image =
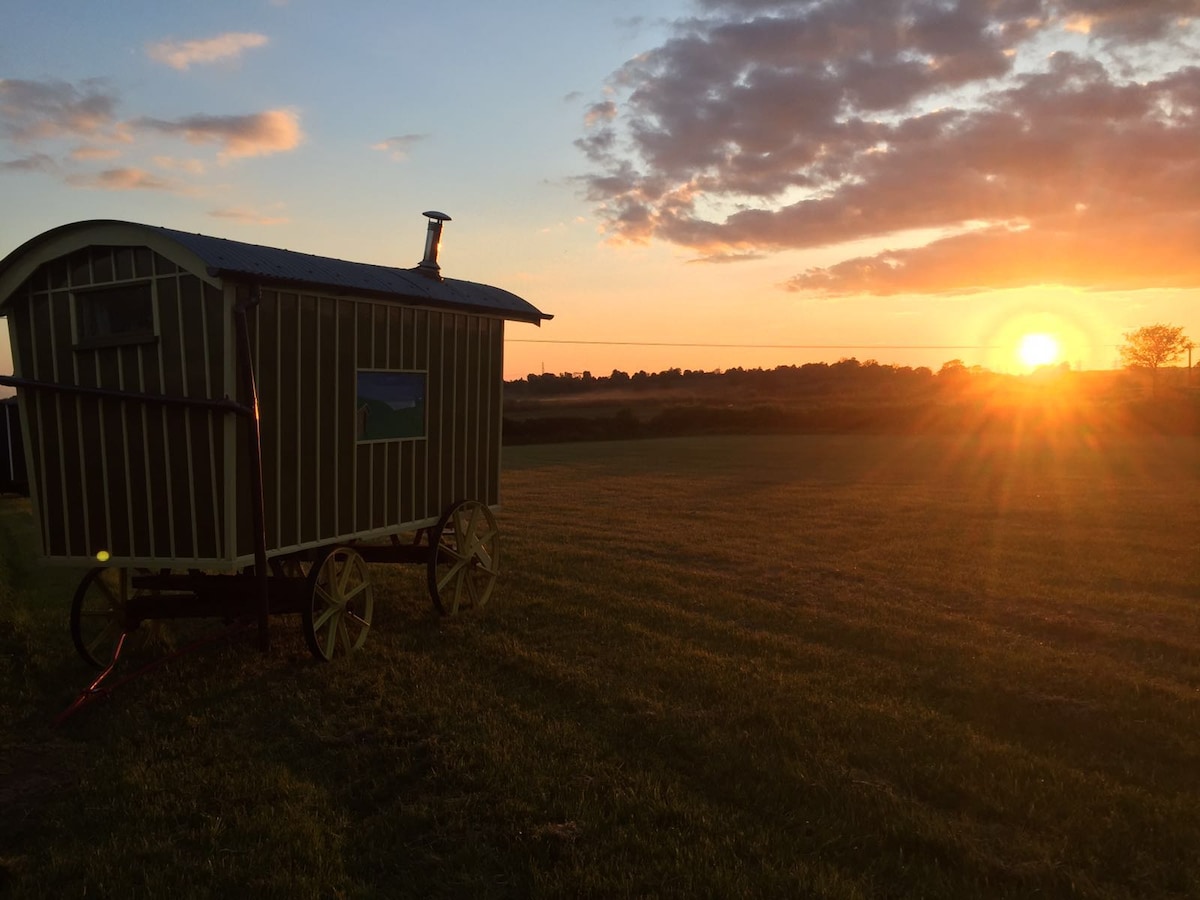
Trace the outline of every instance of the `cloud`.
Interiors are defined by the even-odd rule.
[[[788,249],[846,246],[844,262],[797,275],[789,287],[833,293],[966,290],[1055,280],[1089,287],[1194,283],[1195,269],[1181,249],[1200,207],[1200,71],[1180,49],[1200,40],[1200,0],[907,0],[897,15],[882,16],[870,0],[829,0],[823,3],[774,0],[702,0],[701,16],[679,22],[668,40],[624,64],[609,80],[609,98],[587,108],[579,147],[592,170],[580,180],[611,241],[670,241],[722,262]],[[925,246],[863,258],[853,242],[910,234],[916,229],[943,236]],[[1123,240],[1139,254],[1112,256]]]
[[[123,153],[120,149],[112,147],[103,147],[92,145],[82,145],[77,147],[70,152],[70,158],[77,161],[109,160],[118,157]]]
[[[390,137],[371,145],[371,149],[382,152],[386,152],[393,161],[403,161],[407,159],[413,146],[417,143],[426,139],[427,135],[413,134],[402,135]]]
[[[826,268],[814,268],[791,279],[786,286],[789,290],[815,291],[829,296],[957,293],[1045,284],[1074,284],[1107,291],[1153,288],[1200,288],[1200,257],[1194,251],[1200,240],[1200,215],[1178,214],[1096,228],[1071,228],[1065,222],[1061,228],[1019,229],[993,228],[937,240],[923,247],[850,259]]]
[[[110,133],[114,126],[117,98],[100,80],[85,80],[78,86],[60,80],[36,81],[17,79],[0,79],[0,132],[16,142],[25,143],[60,137],[96,137]]]
[[[195,158],[179,158],[159,155],[153,157],[152,161],[157,167],[166,171],[176,171],[194,175],[200,175],[204,173],[207,167],[203,161]]]
[[[766,258],[766,254],[762,253],[753,252],[731,253],[712,253],[696,259],[688,261],[692,263],[721,264],[754,261]],[[794,287],[791,289],[799,289]]]
[[[78,187],[115,191],[136,190],[149,190],[179,192],[183,189],[179,183],[160,178],[143,169],[134,167],[108,169],[90,175],[72,175],[67,178],[68,183]]]
[[[41,152],[24,157],[0,162],[0,171],[25,173],[36,172],[56,173],[59,168],[57,162],[51,157]]]
[[[150,58],[180,71],[185,71],[194,64],[205,64],[236,59],[249,49],[264,46],[270,41],[265,35],[256,33],[230,32],[206,39],[186,41],[165,40],[147,44],[145,49]]]
[[[222,161],[239,158],[266,155],[293,150],[303,138],[297,113],[286,108],[245,115],[195,115],[176,120],[145,118],[135,119],[132,125],[137,128],[180,137],[193,144],[217,144],[221,146],[219,157]]]
[[[0,173],[44,173],[54,175],[73,187],[114,191],[164,191],[196,197],[201,193],[194,179],[205,174],[209,165],[204,160],[158,153],[156,136],[178,137],[194,144],[215,145],[219,162],[245,157],[270,154],[294,149],[303,139],[298,113],[289,109],[277,109],[245,115],[194,115],[177,119],[139,118],[123,120],[117,118],[118,96],[99,80],[75,82],[0,79],[0,138],[17,150],[8,160],[0,160]],[[114,165],[112,160],[129,155],[126,165]],[[154,167],[170,175],[153,173]]]
[[[1139,0],[1135,3],[1128,0],[1065,0],[1059,4],[1060,18],[1064,26],[1109,41],[1139,43],[1155,41],[1175,35],[1187,27],[1189,20],[1200,16],[1200,4],[1193,0]]]
[[[599,124],[610,122],[616,118],[617,112],[616,104],[610,100],[590,104],[584,118],[585,127],[592,128]]]
[[[282,216],[265,214],[245,207],[228,207],[209,211],[208,215],[214,217],[228,219],[250,224],[265,225],[287,224],[290,220],[287,216]]]

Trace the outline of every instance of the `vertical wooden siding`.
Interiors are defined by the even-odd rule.
[[[503,320],[436,311],[373,300],[265,290],[250,320],[262,414],[267,545],[275,553],[430,525],[455,499],[472,498],[498,504]],[[355,401],[359,369],[427,372],[425,438],[359,443],[356,439]],[[240,490],[238,553],[243,558],[252,552],[247,493]]]
[[[44,551],[51,558],[85,560],[104,550],[115,560],[170,566],[175,561],[218,562],[232,555],[224,523],[224,416],[216,413],[59,393],[25,391],[22,396],[30,426],[31,471]],[[59,384],[194,398],[219,398],[227,394],[225,358],[228,319],[220,292],[145,248],[93,247],[41,266],[22,287],[10,306],[17,376]],[[76,347],[78,304],[87,302],[86,294],[72,296],[75,289],[148,281],[152,286],[155,341],[104,347]]]

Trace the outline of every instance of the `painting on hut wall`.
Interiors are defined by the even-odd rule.
[[[426,376],[425,372],[359,371],[357,375],[356,436],[357,441],[371,441],[421,438],[425,436],[425,408]]]

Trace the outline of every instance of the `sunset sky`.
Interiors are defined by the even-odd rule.
[[[85,218],[118,218],[365,262],[412,267],[422,256],[426,209],[449,212],[441,258],[443,274],[503,286],[556,317],[541,327],[509,324],[505,373],[752,367],[848,358],[936,368],[951,357],[1004,372],[1028,369],[1018,351],[1028,334],[1049,336],[1061,362],[1087,369],[1114,367],[1123,331],[1163,321],[1200,334],[1200,0],[798,0],[411,2],[292,0],[80,4],[50,1],[7,8],[0,47],[0,258],[46,229]],[[11,372],[6,335],[0,342],[0,372]]]

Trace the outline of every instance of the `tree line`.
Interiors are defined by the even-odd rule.
[[[835,362],[705,371],[673,368],[659,372],[563,373],[532,374],[506,384],[504,426],[505,443],[642,438],[721,433],[954,433],[1004,431],[1087,434],[1106,432],[1176,434],[1200,434],[1200,393],[1186,388],[1200,387],[1200,373],[1176,372],[1167,380],[1162,371],[1194,347],[1175,326],[1155,326],[1128,333],[1122,352],[1127,371],[1072,371],[1066,363],[1044,366],[1026,375],[1006,375],[951,358],[937,369],[892,365],[850,357]]]
[[[1013,376],[999,375],[979,366],[968,366],[958,359],[947,360],[936,372],[925,366],[900,366],[849,357],[833,363],[813,362],[796,365],[780,365],[773,368],[749,368],[737,367],[721,370],[699,370],[672,368],[652,373],[643,370],[632,373],[614,369],[610,374],[597,376],[590,372],[531,374],[506,384],[507,396],[537,398],[573,395],[604,391],[652,392],[690,390],[701,394],[719,388],[770,394],[805,393],[869,393],[875,395],[911,395],[931,392],[941,388],[962,386],[965,380],[1011,380]],[[1045,376],[1062,374],[1068,370],[1066,364],[1044,367],[1038,374]]]
[[[1006,376],[978,366],[966,366],[961,359],[946,360],[936,373],[928,367],[900,366],[848,357],[833,363],[816,362],[767,368],[700,370],[673,368],[653,373],[642,370],[631,374],[615,368],[609,375],[595,375],[589,371],[578,373],[530,373],[524,378],[506,383],[510,398],[541,398],[609,391],[658,392],[688,390],[707,393],[716,387],[775,395],[795,393],[869,393],[877,395],[913,396],[945,388],[961,389],[969,383],[981,388],[996,388],[1029,376]],[[1186,357],[1189,367],[1194,344],[1179,326],[1156,324],[1126,332],[1119,352],[1125,368],[1149,372],[1153,391],[1157,391],[1158,371]],[[1035,380],[1065,375],[1070,371],[1068,363],[1043,366],[1031,374]]]

